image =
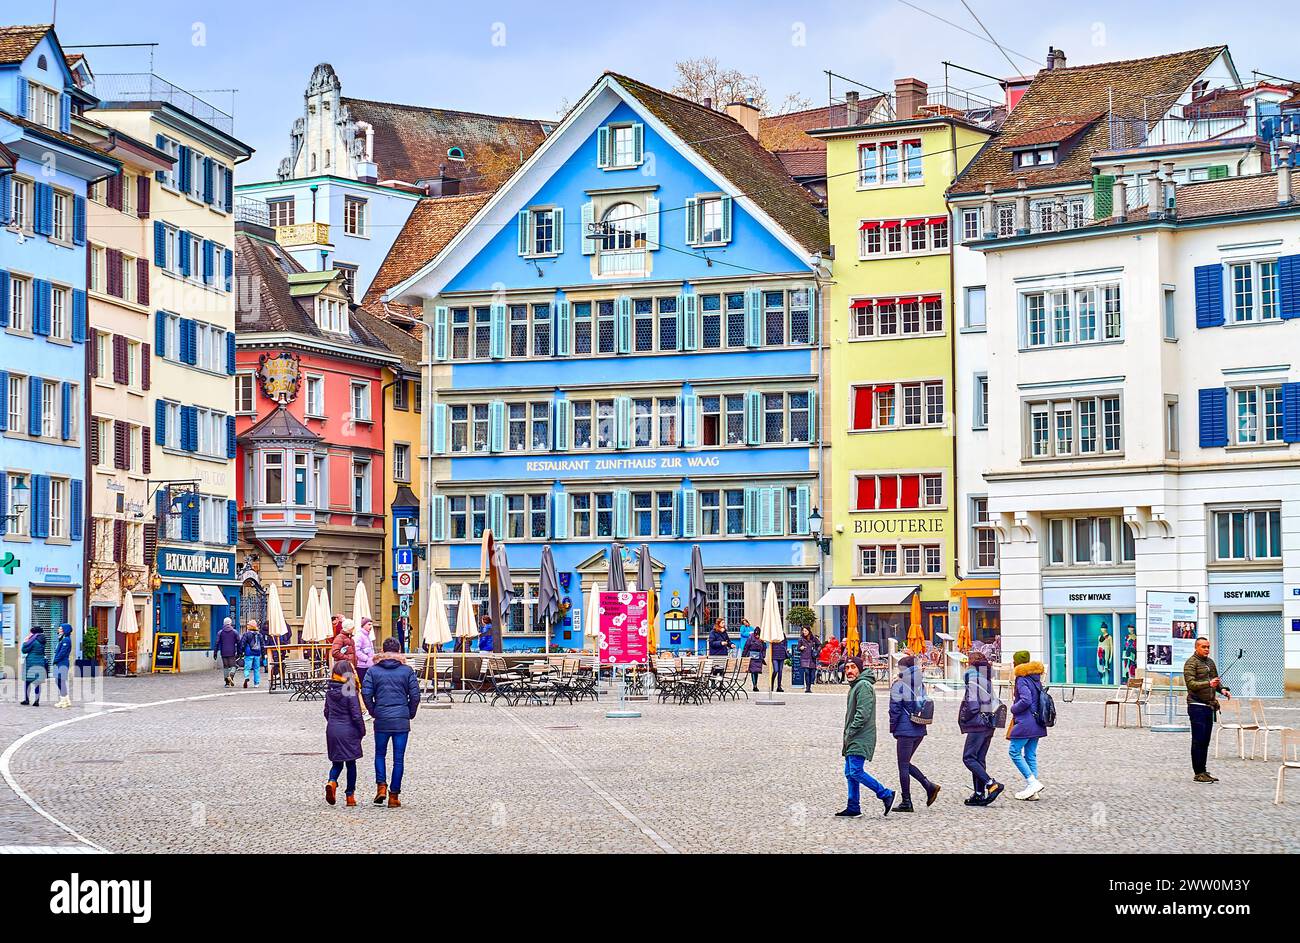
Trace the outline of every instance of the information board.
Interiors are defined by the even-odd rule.
[[[600,592],[599,599],[600,660],[602,664],[613,665],[645,664],[648,659],[648,593],[643,591],[630,592]]]
[[[1160,673],[1181,673],[1185,662],[1193,654],[1198,633],[1198,594],[1186,592],[1147,591],[1146,620],[1147,670]]]

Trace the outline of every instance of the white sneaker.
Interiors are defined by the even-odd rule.
[[[1039,793],[1044,789],[1044,785],[1035,778],[1031,778],[1024,789],[1015,794],[1014,798],[1018,800],[1032,800],[1037,799]]]

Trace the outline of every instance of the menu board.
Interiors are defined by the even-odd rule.
[[[1193,655],[1198,632],[1198,594],[1183,592],[1147,591],[1146,617],[1147,670],[1162,673],[1182,673],[1184,662]]]
[[[178,658],[180,637],[178,633],[155,633],[153,643],[152,672],[179,672]]]
[[[626,592],[600,592],[599,599],[600,660],[602,664],[617,665],[644,664],[648,661],[648,593],[643,591]]]

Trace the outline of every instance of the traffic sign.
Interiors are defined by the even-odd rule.
[[[399,614],[404,617],[409,616],[410,611],[411,597],[410,595],[401,595],[399,598]]]
[[[395,572],[412,572],[414,565],[414,554],[412,549],[408,547],[400,547],[396,549],[395,560]]]
[[[409,571],[405,572],[399,572],[396,574],[397,580],[397,591],[400,596],[408,596],[412,594],[414,581],[412,572]]]

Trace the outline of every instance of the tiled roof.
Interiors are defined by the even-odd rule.
[[[805,132],[810,130],[831,127],[847,126],[846,105],[841,103],[761,118],[759,125],[759,143],[770,151],[800,150],[812,148],[825,149],[824,140],[809,137]],[[883,100],[883,96],[874,96],[859,100],[858,110],[862,120],[870,116]]]
[[[51,24],[37,25],[0,27],[0,64],[15,64],[23,62],[41,40],[52,28]]]
[[[493,191],[518,168],[543,141],[553,123],[530,119],[506,117],[348,98],[341,98],[352,119],[369,123],[374,130],[373,153],[381,180],[400,180],[410,183],[439,176],[440,168],[445,164],[448,175],[462,179],[462,192]],[[452,160],[447,154],[453,147],[462,149],[464,161]]]
[[[1089,115],[1062,116],[1055,121],[1011,137],[1004,136],[1000,141],[1001,146],[1008,149],[1030,147],[1041,144],[1060,143],[1071,139],[1089,127],[1103,116],[1100,112]]]
[[[274,442],[297,441],[316,442],[321,440],[321,436],[310,429],[283,406],[279,406],[248,429],[238,438],[242,442]]]
[[[804,188],[793,181],[778,159],[729,116],[616,73],[606,73],[734,186],[742,192],[811,254],[822,250],[829,244],[827,223]]]
[[[1011,155],[1000,144],[1051,126],[1063,114],[1077,115],[1095,113],[1125,117],[1163,114],[1226,49],[1222,45],[1146,58],[1073,67],[1040,70],[1015,108],[1008,115],[999,136],[978,152],[950,189],[954,193],[978,193],[989,182],[998,190],[1014,189],[1018,177],[1024,176],[1031,187],[1088,180],[1091,175],[1091,155],[1110,147],[1109,121],[1099,120],[1077,138],[1077,143],[1062,155],[1055,165],[1039,169],[1013,168]]]
[[[1179,220],[1200,217],[1274,209],[1278,208],[1278,187],[1276,171],[1270,173],[1231,177],[1182,185],[1176,188],[1176,213]]]
[[[321,330],[314,319],[314,298],[297,299],[291,294],[288,276],[307,271],[275,242],[244,231],[236,231],[235,262],[236,276],[249,290],[236,292],[236,333],[293,333],[323,340],[340,340],[337,336]],[[349,344],[388,354],[388,348],[371,328],[371,316],[353,309],[349,319]]]
[[[379,299],[387,290],[411,277],[435,257],[488,201],[491,193],[478,193],[467,195],[422,199],[417,203],[367,290],[362,303],[373,315],[383,311]]]
[[[792,150],[782,150],[774,152],[783,167],[791,177],[825,177],[827,168],[826,152],[824,148],[819,148]]]
[[[12,122],[32,132],[38,136],[42,136],[85,153],[93,154],[107,161],[118,163],[117,159],[107,154],[98,148],[81,139],[54,129],[49,128],[25,118],[0,110],[0,117]]]

